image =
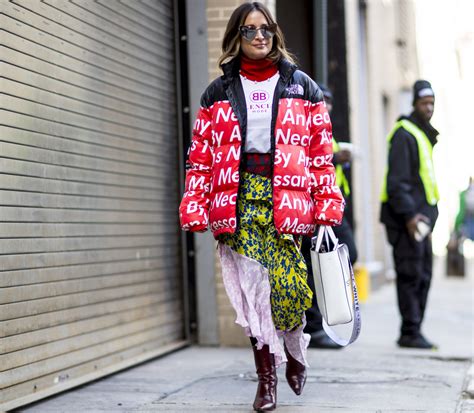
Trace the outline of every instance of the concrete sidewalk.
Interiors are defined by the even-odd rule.
[[[474,326],[473,274],[471,261],[471,276],[460,278],[437,275],[433,282],[424,329],[425,335],[439,345],[439,351],[428,351],[399,349],[394,343],[397,338],[399,319],[396,306],[394,284],[387,284],[371,295],[369,302],[363,305],[363,329],[360,339],[347,349],[335,351],[321,350],[309,350],[309,360],[311,367],[303,395],[299,397],[292,393],[285,380],[284,367],[279,370],[278,403],[277,411],[282,413],[305,412],[317,413],[332,412],[364,413],[371,412],[474,412],[474,386],[469,371],[474,350],[473,330]],[[188,348],[27,407],[16,411],[33,412],[151,412],[166,411],[171,413],[192,412],[251,412],[256,385],[251,348],[205,348],[196,346]]]

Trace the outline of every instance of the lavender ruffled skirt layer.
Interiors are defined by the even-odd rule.
[[[261,349],[264,345],[268,345],[270,352],[274,354],[276,366],[287,361],[285,353],[279,338],[282,337],[290,354],[303,365],[307,366],[306,353],[310,338],[309,334],[304,334],[303,330],[306,323],[303,318],[302,325],[291,331],[281,331],[276,329],[272,319],[272,314],[270,302],[270,283],[267,269],[257,261],[237,253],[228,246],[220,242],[219,251],[222,267],[223,282],[228,296],[237,316],[235,322],[243,327],[248,337],[254,337],[257,341],[257,348]]]

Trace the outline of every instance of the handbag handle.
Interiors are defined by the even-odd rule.
[[[313,246],[315,251],[318,252],[320,251],[322,245],[323,239],[324,238],[329,250],[329,242],[328,235],[331,240],[334,246],[333,250],[335,250],[338,246],[339,242],[331,226],[321,225],[320,224],[318,231],[317,237],[315,242]]]

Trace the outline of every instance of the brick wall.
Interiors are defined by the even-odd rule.
[[[208,53],[209,63],[208,67],[209,73],[209,82],[221,75],[221,72],[217,65],[217,61],[221,53],[221,45],[228,19],[236,7],[245,2],[241,0],[207,0],[208,39]]]
[[[242,0],[207,0],[208,40],[208,63],[209,81],[211,81],[222,74],[221,70],[217,67],[217,61],[221,53],[221,44],[227,23],[228,19],[235,8],[245,2]],[[221,345],[238,346],[249,346],[249,339],[245,336],[241,327],[235,324],[235,313],[227,297],[222,281],[220,262],[216,254],[215,268],[217,288],[217,304],[218,310],[219,340]],[[275,0],[261,1],[268,6],[273,14],[275,10],[274,4]]]
[[[222,74],[217,65],[217,60],[221,53],[221,43],[229,17],[236,7],[245,2],[244,0],[207,0],[208,39],[209,77],[210,82]],[[275,15],[275,0],[261,0],[261,2],[269,8],[273,15]]]

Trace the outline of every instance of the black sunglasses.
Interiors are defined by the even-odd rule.
[[[277,29],[277,23],[273,23],[269,25],[263,25],[258,28],[252,25],[246,26],[244,25],[239,27],[240,34],[244,38],[249,42],[255,39],[259,30],[264,38],[268,39],[272,38],[275,34]]]

